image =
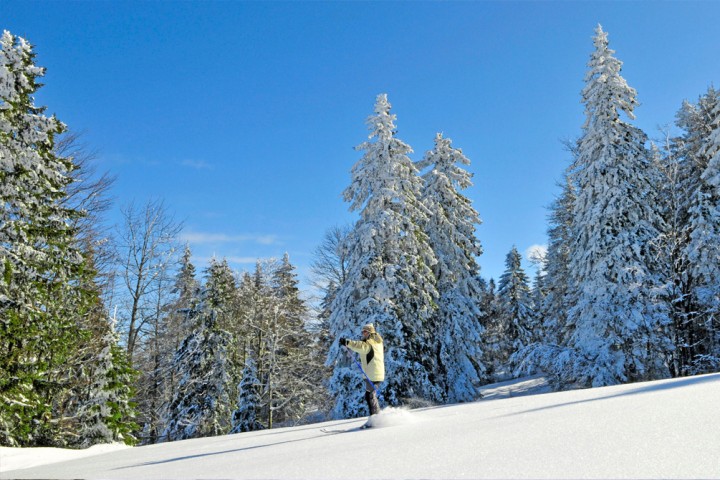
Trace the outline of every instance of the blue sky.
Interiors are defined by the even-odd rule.
[[[256,258],[289,254],[304,281],[313,253],[328,227],[350,223],[356,218],[341,197],[360,154],[352,149],[367,138],[366,121],[378,93],[387,93],[397,118],[398,136],[414,148],[416,161],[431,147],[435,132],[442,132],[471,159],[475,186],[465,191],[484,220],[477,233],[485,251],[479,260],[484,277],[500,277],[506,255],[514,244],[521,251],[546,242],[547,208],[559,191],[556,185],[570,159],[561,142],[579,136],[584,118],[580,97],[595,25],[602,24],[619,59],[624,62],[623,76],[638,92],[637,124],[652,137],[659,136],[658,125],[671,125],[683,99],[694,100],[720,78],[719,2],[231,2],[4,1],[0,6],[1,26],[35,44],[38,64],[48,68],[44,86],[35,98],[74,130],[83,131],[85,143],[98,152],[98,169],[117,175],[109,221],[119,221],[119,209],[129,202],[160,198],[185,224],[184,232],[201,270],[212,255],[227,257],[237,270],[252,269]]]

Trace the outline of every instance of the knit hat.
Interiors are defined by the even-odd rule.
[[[370,323],[368,324],[367,324],[362,327],[362,331],[366,331],[370,334],[376,333],[375,332],[374,324]]]

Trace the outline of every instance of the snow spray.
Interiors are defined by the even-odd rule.
[[[401,407],[387,407],[381,410],[380,414],[371,416],[368,422],[371,427],[376,428],[390,427],[410,424],[418,422],[417,420],[411,413],[409,409]]]

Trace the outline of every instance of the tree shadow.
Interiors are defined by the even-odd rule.
[[[301,442],[325,437],[329,435],[322,433],[318,435],[291,440],[282,441],[251,446],[241,448],[210,452],[192,455],[188,455],[161,460],[145,462],[116,468],[112,470],[121,470],[133,468],[149,466],[169,463],[200,458],[237,452],[247,451],[286,444]]]
[[[292,429],[293,432],[309,430],[316,430],[320,429],[319,424],[306,424],[308,425],[296,426],[288,426],[270,429],[258,430],[250,432],[246,432],[232,433],[227,435],[240,435],[248,433],[253,433],[255,437],[259,437],[275,435],[287,433],[287,429]],[[331,423],[329,422],[321,422],[327,428],[335,427],[362,420],[362,417],[359,418],[345,419],[335,421]]]

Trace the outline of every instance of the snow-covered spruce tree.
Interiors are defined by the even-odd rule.
[[[232,401],[230,393],[232,386],[231,366],[228,355],[231,339],[230,333],[220,328],[219,317],[222,312],[222,306],[217,301],[221,296],[218,291],[210,291],[206,288],[203,294],[203,300],[198,309],[198,321],[192,332],[182,343],[177,353],[171,368],[177,371],[181,376],[172,400],[167,410],[168,416],[163,423],[165,427],[160,441],[170,441],[226,434],[229,430],[232,411]],[[208,282],[210,287],[217,286],[218,282],[214,280]]]
[[[509,375],[514,366],[510,361],[512,355],[535,341],[536,320],[534,314],[528,277],[521,265],[522,257],[514,245],[507,255],[505,263],[506,269],[500,278],[498,288],[499,313],[496,320],[497,340],[495,364],[496,372],[504,372]]]
[[[65,364],[53,381],[63,388],[57,388],[52,399],[53,420],[49,438],[44,442],[59,447],[86,447],[98,443],[121,441],[131,444],[135,442],[134,433],[137,427],[133,420],[135,416],[134,406],[130,401],[134,393],[131,386],[136,373],[129,368],[100,296],[101,287],[96,283],[97,273],[93,268],[93,253],[84,251],[86,265],[77,281],[83,293],[73,297],[65,309],[75,322],[74,332],[78,335],[73,350],[66,358]]]
[[[632,118],[637,95],[620,74],[621,64],[608,47],[607,34],[598,25],[594,39],[595,50],[591,56],[582,96],[586,114],[583,134],[579,142],[577,159],[571,177],[578,190],[573,212],[572,243],[569,256],[569,266],[576,299],[568,313],[570,331],[567,342],[576,352],[572,374],[580,385],[599,386],[669,376],[667,361],[670,348],[667,335],[668,315],[663,299],[666,289],[653,267],[653,242],[657,241],[661,223],[654,184],[658,179],[645,147],[646,135],[622,119],[621,112]]]
[[[78,392],[86,398],[81,398],[75,416],[78,428],[77,437],[71,444],[79,448],[86,448],[99,443],[110,443],[114,440],[112,433],[106,421],[111,415],[109,403],[109,394],[106,390],[108,379],[105,372],[112,366],[112,360],[110,352],[110,344],[99,355],[99,361],[88,365],[86,375],[87,391]]]
[[[244,362],[251,357],[255,360],[257,368],[257,377],[260,383],[257,391],[261,396],[260,410],[258,410],[258,421],[267,422],[269,415],[269,403],[267,399],[267,361],[271,354],[267,344],[270,326],[275,305],[270,282],[270,263],[258,261],[252,275],[246,272],[242,275],[239,285],[238,291],[239,311],[241,315],[241,323],[246,329],[245,334],[241,336],[244,340],[242,347],[242,357]]]
[[[242,373],[242,379],[238,386],[238,399],[237,406],[232,418],[232,428],[231,433],[237,433],[260,430],[265,428],[259,420],[262,404],[261,397],[258,390],[261,386],[258,376],[257,365],[251,354],[247,358],[245,366]]]
[[[481,314],[479,318],[480,323],[483,329],[482,340],[482,344],[483,356],[481,361],[485,369],[485,376],[487,380],[495,379],[494,363],[495,354],[494,347],[496,343],[495,327],[498,309],[498,300],[496,294],[496,289],[495,280],[491,278],[487,280],[481,276],[478,276],[478,285],[480,290],[479,303]]]
[[[670,280],[668,303],[672,327],[670,333],[674,348],[672,353],[671,372],[673,376],[687,375],[692,369],[692,363],[700,343],[696,339],[702,336],[702,321],[699,316],[702,309],[693,293],[696,281],[692,274],[688,248],[691,230],[691,215],[702,196],[697,194],[701,188],[701,175],[708,162],[701,152],[711,130],[710,121],[714,107],[718,101],[717,94],[711,87],[707,94],[701,96],[696,105],[685,100],[676,116],[676,125],[684,132],[679,136],[671,139],[667,133],[660,146],[652,145],[653,159],[663,177],[659,189],[665,223],[659,244],[661,251],[659,257],[663,274]]]
[[[237,288],[234,275],[226,259],[219,261],[215,258],[211,258],[210,264],[205,273],[206,277],[206,281],[204,289],[204,303],[217,311],[219,320],[222,324],[231,321],[227,317],[231,315],[232,305],[235,300]]]
[[[700,178],[696,189],[692,192],[689,225],[689,243],[686,250],[689,266],[689,273],[694,282],[692,293],[696,303],[700,308],[698,316],[693,319],[693,343],[694,351],[690,373],[704,373],[720,370],[720,102],[717,94],[713,91],[706,96],[707,101],[715,103],[705,123],[709,131],[705,137],[695,159],[700,173]]]
[[[123,442],[131,446],[137,442],[134,432],[139,427],[134,423],[135,407],[130,400],[133,395],[132,385],[137,372],[131,369],[124,350],[119,344],[119,338],[112,323],[108,323],[102,339],[102,349],[94,360],[85,364],[88,383],[86,391],[81,392],[81,401],[78,407],[75,420],[79,428],[72,445],[81,448],[86,448],[98,443]]]
[[[193,318],[194,318],[199,301],[200,285],[196,277],[196,266],[191,262],[192,253],[190,247],[186,244],[184,252],[180,262],[180,268],[176,275],[174,286],[172,291],[177,297],[176,301],[171,305],[171,328],[169,333],[171,340],[174,344],[176,350],[182,340],[190,330],[194,324]]]
[[[432,376],[436,340],[430,336],[436,330],[431,324],[437,293],[431,267],[437,262],[421,227],[427,220],[428,212],[421,202],[421,180],[413,163],[408,156],[412,149],[396,137],[395,117],[384,93],[377,97],[373,115],[367,119],[371,140],[356,147],[365,153],[352,169],[350,186],[344,191],[344,199],[351,203],[350,211],[360,211],[360,216],[343,247],[348,259],[347,279],[339,288],[331,308],[330,331],[332,338],[357,337],[363,324],[374,323],[385,342],[386,381],[382,384],[382,393],[387,404],[398,405],[412,396],[432,401],[441,400],[441,391],[435,385]],[[337,418],[364,415],[362,377],[354,363],[346,358],[346,353],[335,341],[330,348],[327,363],[334,371],[329,385],[336,401],[334,413]]]
[[[704,239],[712,235],[712,225],[708,228],[705,223],[711,216],[713,197],[712,188],[701,178],[709,165],[706,148],[713,131],[714,111],[720,101],[720,93],[710,86],[706,94],[700,96],[697,103],[684,102],[676,117],[676,124],[684,132],[666,145],[661,159],[664,170],[677,176],[677,185],[670,185],[664,190],[670,226],[665,233],[667,256],[671,260],[675,287],[670,302],[674,328],[674,375],[684,375],[715,370],[713,356],[707,357],[708,341],[711,337],[708,327],[712,327],[712,314],[706,315],[707,306],[701,299],[708,291],[703,284],[708,280],[695,265],[700,255],[712,257],[712,253],[702,245]]]
[[[57,155],[54,150],[55,137],[66,129],[57,118],[44,115],[45,108],[34,105],[34,95],[41,85],[38,80],[44,75],[44,69],[35,65],[33,48],[28,42],[5,31],[0,38],[0,445],[20,446],[61,445],[68,439],[58,438],[59,418],[53,400],[59,396],[65,396],[73,381],[67,377],[73,355],[86,335],[74,306],[87,305],[90,300],[84,297],[81,278],[84,262],[76,241],[75,220],[83,214],[77,210],[63,206],[74,165],[71,159]]]
[[[692,306],[692,297],[690,293],[690,276],[686,273],[688,266],[682,252],[687,244],[687,226],[688,212],[681,205],[687,206],[687,198],[684,192],[684,182],[681,176],[683,165],[674,143],[666,133],[666,138],[662,145],[651,144],[651,157],[662,177],[662,181],[658,186],[661,211],[664,221],[664,226],[658,242],[658,271],[661,276],[668,279],[668,290],[667,301],[670,324],[668,331],[673,347],[668,363],[672,377],[678,376],[687,368],[690,346],[686,341],[688,330],[687,325],[698,309]]]
[[[418,170],[430,169],[423,177],[424,183],[422,198],[425,206],[431,214],[424,227],[438,262],[431,268],[436,278],[439,297],[434,324],[436,329],[438,364],[437,384],[443,388],[446,401],[450,403],[474,400],[477,396],[477,388],[483,379],[486,370],[482,361],[483,354],[481,346],[483,330],[480,320],[480,301],[479,268],[476,259],[483,252],[474,230],[481,222],[478,212],[471,206],[471,201],[457,191],[471,186],[471,175],[459,165],[470,165],[470,160],[458,149],[452,147],[451,140],[437,133],[433,147],[417,165]]]
[[[215,310],[218,317],[218,328],[230,334],[231,341],[228,348],[229,371],[233,385],[237,384],[240,379],[245,360],[243,356],[243,339],[245,335],[245,330],[238,309],[238,289],[234,273],[225,258],[219,261],[213,257],[206,272],[206,282],[204,288],[204,301],[205,305]]]
[[[227,359],[226,354],[229,337],[227,333],[217,329],[216,313],[211,309],[200,314],[200,324],[195,332],[186,338],[177,354],[173,367],[178,369],[183,375],[179,383],[177,391],[168,409],[169,417],[163,422],[166,426],[161,437],[162,441],[170,441],[225,434],[229,429],[229,422],[231,413],[229,392],[230,376],[227,370]]]
[[[288,256],[280,262],[274,259],[257,263],[254,274],[244,274],[241,280],[239,291],[240,312],[247,332],[243,349],[245,358],[253,358],[257,365],[258,393],[260,397],[257,407],[257,420],[268,428],[274,428],[278,422],[282,425],[293,424],[300,420],[309,403],[313,388],[322,388],[317,385],[313,386],[308,378],[313,347],[312,342],[304,328],[304,324],[307,308],[300,298],[294,266],[290,264]]]
[[[196,323],[201,292],[200,284],[196,276],[196,266],[191,262],[192,253],[190,247],[186,244],[175,278],[171,293],[175,296],[175,300],[169,305],[168,319],[167,321],[168,327],[163,340],[163,356],[166,360],[165,385],[166,394],[173,392],[177,382],[176,372],[167,371],[172,359],[183,341],[193,330]]]
[[[195,276],[195,268],[191,261],[191,251],[187,245],[180,261],[174,279],[168,278],[158,283],[156,309],[156,318],[149,323],[153,332],[139,349],[139,353],[136,357],[136,368],[144,370],[144,376],[138,384],[138,396],[139,409],[142,413],[139,419],[143,422],[142,437],[143,444],[157,443],[165,427],[163,422],[170,416],[168,409],[176,391],[181,373],[173,369],[173,362],[183,340],[193,332],[198,313],[197,309],[200,302],[200,286]]]
[[[257,262],[253,273],[243,272],[238,284],[238,310],[241,317],[239,322],[247,328],[241,338],[245,340],[242,349],[243,365],[251,354],[255,356],[258,371],[262,371],[261,359],[263,355],[263,338],[264,326],[269,316],[270,304],[268,299],[270,295],[269,281],[261,263]]]
[[[106,390],[108,394],[108,402],[110,409],[110,417],[105,421],[113,435],[113,441],[123,442],[128,445],[134,445],[137,441],[135,434],[139,427],[134,421],[136,405],[132,400],[133,394],[132,384],[137,372],[131,368],[125,349],[119,344],[118,337],[113,328],[108,341],[115,340],[110,345],[110,359],[109,368],[105,371],[108,379]]]
[[[271,429],[274,423],[287,424],[295,424],[302,420],[311,406],[318,408],[316,391],[323,386],[318,375],[323,367],[312,354],[317,345],[306,328],[308,308],[305,302],[300,296],[299,283],[295,269],[286,253],[274,271],[272,277],[272,285],[277,315],[273,320],[268,339],[272,339],[273,359],[274,369],[272,381],[268,381],[271,419],[268,424]]]

